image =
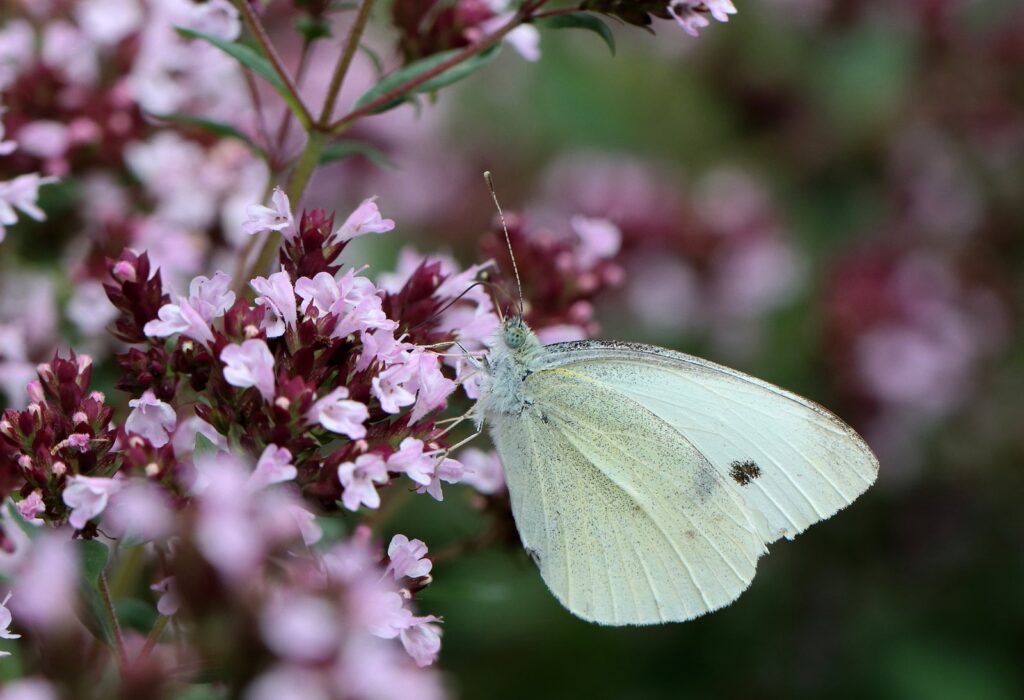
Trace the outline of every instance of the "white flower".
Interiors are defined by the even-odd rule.
[[[266,401],[270,401],[274,398],[275,388],[274,359],[265,341],[261,339],[251,339],[245,341],[240,345],[235,344],[226,346],[221,353],[220,358],[225,365],[224,372],[225,380],[233,386],[241,388],[256,387]]]
[[[169,434],[176,426],[176,415],[174,409],[166,403],[156,398],[152,390],[146,390],[140,399],[129,400],[129,406],[133,409],[125,423],[125,431],[137,434],[148,440],[153,446],[158,448],[164,446],[169,440]]]
[[[147,322],[143,330],[146,335],[152,337],[166,337],[180,333],[188,337],[205,344],[210,344],[215,340],[208,321],[195,309],[187,299],[179,298],[178,304],[166,304],[158,310],[158,319]]]
[[[96,477],[88,477],[76,475],[69,478],[62,494],[62,498],[65,504],[72,509],[68,522],[76,529],[81,529],[92,519],[101,514],[107,506],[110,496],[121,488],[121,483],[113,479]]]

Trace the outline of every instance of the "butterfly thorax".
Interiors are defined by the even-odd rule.
[[[505,320],[496,335],[491,348],[484,361],[483,370],[485,374],[478,403],[477,423],[499,416],[518,415],[530,404],[522,385],[545,352],[544,347],[530,328],[517,316]]]

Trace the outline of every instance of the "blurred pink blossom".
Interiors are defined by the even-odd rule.
[[[109,478],[91,477],[76,475],[68,478],[67,483],[62,493],[63,502],[71,509],[69,524],[76,529],[82,529],[89,521],[103,513],[111,496],[119,491],[123,487],[123,482]]]

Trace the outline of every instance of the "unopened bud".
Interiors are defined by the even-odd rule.
[[[19,466],[23,469],[27,471],[32,469],[32,459],[27,455],[23,454],[18,457],[17,462]]]
[[[57,461],[52,464],[52,473],[56,476],[63,476],[67,472],[67,468],[65,464],[61,461]]]
[[[83,423],[88,423],[88,417],[86,413],[82,411],[79,411],[73,414],[72,419],[73,423],[77,425]]]
[[[77,363],[78,369],[80,373],[91,366],[93,364],[93,360],[90,355],[83,354],[77,355]]]
[[[13,425],[7,420],[2,420],[0,423],[0,433],[9,437],[13,437],[14,435]]]
[[[290,408],[291,402],[289,398],[282,396],[280,396],[275,399],[274,404],[278,407],[287,412]]]
[[[244,328],[244,332],[247,339],[251,339],[259,336],[260,332],[259,328],[255,326],[250,324]]]
[[[41,402],[45,400],[45,396],[43,390],[41,382],[37,380],[31,380],[26,387],[30,401],[35,402]]]
[[[146,475],[150,477],[154,477],[159,474],[160,470],[160,465],[154,462],[150,462],[152,463],[147,464],[144,470]]]
[[[112,269],[112,276],[119,281],[124,282],[137,282],[137,276],[135,267],[129,262],[123,260],[116,263],[115,264]]]

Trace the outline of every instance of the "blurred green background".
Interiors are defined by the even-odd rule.
[[[626,291],[608,293],[596,312],[604,337],[656,342],[728,363],[820,401],[864,431],[882,456],[881,480],[850,508],[791,541],[774,544],[750,589],[733,606],[687,624],[609,630],[576,620],[547,592],[535,568],[517,547],[489,548],[437,566],[423,606],[445,617],[442,663],[454,690],[468,698],[559,697],[625,698],[746,697],[1016,698],[1024,696],[1024,670],[1020,653],[1024,630],[1024,536],[1022,456],[1024,367],[1019,320],[1024,199],[1024,14],[1015,2],[745,2],[728,26],[713,25],[696,43],[663,23],[654,39],[627,26],[617,28],[618,54],[612,59],[598,37],[584,32],[544,32],[542,62],[527,65],[511,52],[445,97],[447,113],[433,143],[457,164],[444,176],[467,185],[455,193],[456,208],[402,229],[423,250],[446,246],[468,263],[493,214],[477,173],[494,169],[505,208],[526,209],[547,195],[540,184],[566,153],[595,152],[670,172],[684,210],[699,178],[723,164],[749,174],[769,197],[785,243],[797,251],[803,272],[798,291],[759,316],[757,340],[736,354],[717,344],[709,328],[669,317],[655,327],[639,322],[622,301]],[[480,533],[492,516],[476,511],[468,493],[453,489],[443,505],[417,498],[384,528],[417,535],[435,550]],[[873,304],[893,297],[885,271],[911,259],[928,259],[957,282],[943,292],[924,285],[958,313],[968,341],[950,344],[928,317],[933,304],[898,303],[884,314]],[[862,379],[860,342],[880,325],[924,329],[925,348],[892,351],[901,363],[893,378]],[[893,397],[885,387],[919,368],[926,389],[946,388],[938,404],[927,391]],[[865,318],[862,328],[835,310],[845,302]],[[847,282],[861,269],[882,270],[860,287]],[[969,301],[981,293],[999,313],[987,315]],[[644,267],[628,266],[631,286]],[[967,191],[967,204],[944,210]],[[935,137],[908,147],[919,132]]]

